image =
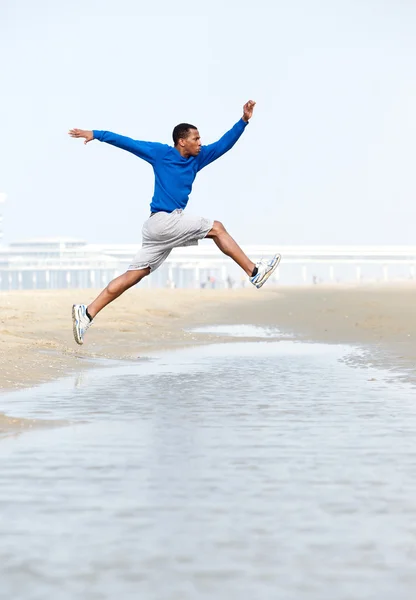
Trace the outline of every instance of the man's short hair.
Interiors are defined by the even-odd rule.
[[[198,128],[193,125],[188,123],[182,123],[175,126],[172,134],[173,140],[175,147],[178,143],[179,139],[185,139],[188,137],[190,129],[191,130],[195,130]]]

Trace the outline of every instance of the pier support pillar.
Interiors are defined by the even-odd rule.
[[[307,277],[307,268],[306,266],[302,266],[302,279],[304,283],[306,283]]]

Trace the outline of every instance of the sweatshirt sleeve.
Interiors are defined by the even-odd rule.
[[[233,147],[244,131],[248,123],[241,119],[216,142],[206,146],[202,146],[198,158],[198,170],[200,170],[220,157]]]
[[[93,130],[94,139],[107,143],[132,153],[140,158],[141,158],[153,165],[156,160],[158,154],[165,145],[160,143],[135,140],[128,137],[117,134],[107,131],[97,130]]]

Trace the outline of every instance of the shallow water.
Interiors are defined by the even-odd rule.
[[[240,338],[242,337],[255,338],[280,338],[289,337],[274,326],[264,327],[247,324],[236,324],[234,325],[224,324],[213,326],[211,325],[194,328],[190,331],[197,333],[203,333],[212,334],[220,336],[228,336]]]
[[[71,599],[144,598],[148,600],[229,599],[340,600],[411,598],[416,584],[415,555],[416,410],[413,389],[380,371],[351,368],[341,360],[352,350],[344,347],[269,341],[205,346],[171,353],[138,363],[93,370],[78,377],[1,397],[0,409],[21,417],[67,419],[68,427],[31,432],[0,442],[0,597],[25,599]]]

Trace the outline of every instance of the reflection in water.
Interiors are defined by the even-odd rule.
[[[147,600],[246,599],[322,600],[412,598],[416,579],[414,568],[414,520],[416,408],[411,388],[385,379],[377,370],[355,370],[338,360],[346,354],[345,348],[284,342],[215,345],[188,349],[138,364],[91,371],[75,383],[71,379],[3,397],[0,409],[18,416],[66,419],[69,427],[36,431],[0,443],[0,597],[25,599],[143,598]]]

